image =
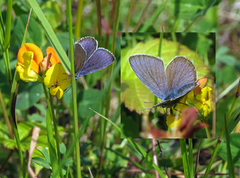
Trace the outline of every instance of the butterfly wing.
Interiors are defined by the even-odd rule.
[[[152,56],[144,54],[141,54],[137,55],[133,55],[129,57],[129,62],[133,70],[137,76],[147,87],[153,94],[162,99],[166,98],[167,88],[167,84],[163,61],[159,58]]]
[[[86,56],[87,56],[86,52],[82,47],[80,44],[76,43],[75,42],[74,49],[74,63],[75,73],[81,72],[80,71],[82,68],[87,58]]]
[[[198,85],[197,81],[196,83],[197,77],[197,75],[196,70],[194,64],[190,60],[185,57],[181,56],[177,56],[167,65],[166,70],[166,74],[168,87],[170,92],[169,92],[171,96],[171,100],[173,100],[176,98],[178,98],[186,94]]]
[[[98,44],[97,40],[93,37],[88,36],[86,37],[81,38],[78,42],[75,43],[81,45],[82,47],[86,52],[86,59],[87,59],[92,55],[95,50],[97,50]]]
[[[78,76],[83,76],[100,70],[106,67],[112,63],[115,59],[114,55],[108,50],[103,48],[98,48],[86,61],[80,72],[76,75],[76,78],[80,77]]]

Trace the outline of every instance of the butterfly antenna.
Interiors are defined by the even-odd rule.
[[[64,93],[68,92],[70,90],[71,86],[71,83],[64,91]]]
[[[139,110],[136,111],[142,111],[154,108],[154,106],[153,106]]]
[[[67,78],[66,80],[53,84],[53,86],[56,85],[66,82],[70,80],[71,80],[71,78]]]
[[[149,101],[151,102],[143,102],[146,103],[154,103],[154,101]]]

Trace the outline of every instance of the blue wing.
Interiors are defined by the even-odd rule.
[[[75,73],[81,72],[80,71],[82,68],[84,64],[87,59],[87,57],[85,56],[87,56],[86,52],[82,47],[80,44],[76,43],[75,42],[74,49],[74,65]]]
[[[92,55],[95,50],[97,50],[98,44],[97,40],[93,37],[88,36],[86,37],[81,38],[78,42],[75,42],[83,47],[82,48],[86,51],[86,55],[87,53],[86,57],[87,59]]]
[[[152,56],[144,54],[140,54],[136,55],[133,55],[129,57],[129,62],[133,70],[137,76],[147,87],[153,94],[162,99],[163,99],[167,96],[168,90],[167,84],[165,71],[164,68],[164,64],[162,60],[162,59]]]
[[[80,72],[76,74],[75,78],[77,79],[79,76],[83,76],[100,70],[106,67],[112,63],[115,59],[114,55],[109,51],[106,49],[102,48],[98,48],[86,61]]]
[[[74,58],[75,74],[79,73],[83,66],[85,62],[97,48],[98,43],[96,39],[92,37],[84,37],[82,38],[74,44]],[[70,54],[68,55],[70,56]],[[68,58],[70,59],[70,57]]]
[[[197,77],[197,73],[194,65],[192,61],[191,61],[185,57],[181,56],[176,56],[176,57],[172,59],[169,63],[166,68],[166,73],[168,85],[168,87],[172,94],[173,93],[178,93],[180,97],[180,95],[184,95],[184,92],[187,93],[197,86],[197,81],[196,83]]]

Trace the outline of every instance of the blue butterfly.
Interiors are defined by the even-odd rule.
[[[115,56],[108,50],[104,48],[98,47],[98,43],[96,39],[93,37],[88,36],[82,38],[74,44],[74,57],[75,75],[75,79],[79,78],[78,77],[86,75],[100,70],[108,66],[113,62],[115,61]]]
[[[197,81],[197,73],[194,64],[190,60],[185,57],[181,56],[177,56],[170,61],[167,66],[165,71],[163,59],[149,55],[143,54],[136,54],[138,55],[133,55],[129,57],[129,62],[133,70],[137,76],[147,87],[153,94],[162,100],[160,103],[145,109],[150,109],[156,107],[171,107],[177,104],[182,97],[199,85]]]

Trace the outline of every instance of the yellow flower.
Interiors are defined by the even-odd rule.
[[[39,67],[43,59],[43,54],[40,48],[34,44],[30,43],[24,43],[26,44],[22,45],[18,52],[17,56],[18,62],[16,65],[21,65],[22,63],[23,67],[25,64],[30,65],[30,69],[36,72],[37,73],[39,73]],[[26,53],[27,51],[31,51],[33,54],[33,56],[31,60],[31,64],[30,62],[26,62],[25,60],[30,60],[28,59],[24,59],[23,55],[24,55],[25,51]],[[28,68],[28,66],[25,66],[25,68]]]
[[[172,114],[169,114],[166,119],[166,125],[167,123],[168,127],[173,128],[174,127],[178,127],[180,124],[181,120],[181,116],[179,116],[177,117]]]
[[[195,104],[195,107],[205,116],[203,117],[207,117],[210,113],[212,110],[211,93],[212,88],[211,88],[207,86],[208,87],[204,87],[201,91],[201,94],[198,94],[196,97],[196,98],[199,102]]]
[[[26,82],[34,82],[38,81],[39,82],[43,82],[41,76],[39,76],[37,72],[36,72],[38,68],[37,69],[36,62],[34,64],[34,52],[30,51],[26,51],[21,57],[21,60],[23,60],[23,63],[21,63],[22,61],[15,64],[16,69],[18,72],[20,76],[21,80],[25,81]]]
[[[44,79],[44,83],[49,89],[50,87],[50,94],[54,96],[56,95],[59,98],[57,99],[61,99],[63,95],[63,91],[70,85],[71,81],[71,77],[67,74],[66,73],[64,68],[61,63],[56,63],[47,70],[46,75]]]

